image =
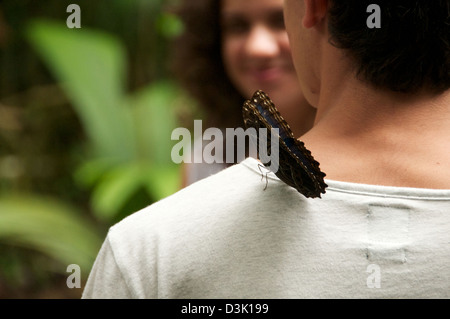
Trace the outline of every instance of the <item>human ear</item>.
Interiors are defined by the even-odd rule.
[[[323,19],[326,17],[328,5],[328,0],[304,0],[305,12],[302,21],[303,26],[306,28],[312,28]]]

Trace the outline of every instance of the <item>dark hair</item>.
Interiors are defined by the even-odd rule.
[[[450,88],[450,0],[331,0],[331,6],[329,12],[329,31],[331,36],[330,41],[335,46],[346,50],[356,63],[356,72],[360,78],[367,81],[376,87],[406,93],[413,93],[423,89],[441,93]],[[374,2],[381,8],[381,28],[369,28],[366,21],[371,13],[367,13],[367,7]]]
[[[220,14],[221,0],[182,0],[175,11],[184,24],[184,31],[173,43],[171,62],[171,68],[176,78],[180,83],[200,104],[207,114],[206,122],[208,126],[223,127],[239,127],[243,125],[241,109],[244,99],[231,83],[225,71],[222,59],[221,48]]]

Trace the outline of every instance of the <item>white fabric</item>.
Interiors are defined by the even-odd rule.
[[[358,298],[450,298],[450,190],[436,190],[365,185],[327,180],[329,187],[321,199],[307,199],[273,175],[260,167],[255,159],[249,158],[241,163],[194,184],[126,218],[111,228],[94,265],[83,294],[83,298]]]

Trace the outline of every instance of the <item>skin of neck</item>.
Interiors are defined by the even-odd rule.
[[[283,108],[281,115],[286,119],[288,119],[288,123],[295,137],[299,137],[301,136],[311,129],[315,121],[316,109],[310,106],[308,102],[302,98],[300,108],[298,100],[293,100],[291,105]]]
[[[318,75],[316,85],[307,92],[311,104],[318,108],[314,127],[300,138],[311,151],[315,159],[319,161],[321,169],[327,174],[327,179],[358,183],[404,187],[450,189],[450,89],[438,96],[425,91],[412,94],[399,93],[384,89],[378,89],[356,78],[352,65],[351,58],[328,42],[328,36],[325,31],[322,38],[318,40],[320,53],[315,64],[315,70]]]

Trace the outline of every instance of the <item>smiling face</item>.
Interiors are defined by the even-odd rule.
[[[284,27],[283,6],[283,0],[222,0],[221,14],[222,40],[222,53],[226,71],[231,81],[245,98],[250,98],[256,90],[261,89],[268,94],[280,110],[297,107],[304,103],[304,99],[299,87],[297,76],[292,61],[288,37]]]

